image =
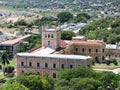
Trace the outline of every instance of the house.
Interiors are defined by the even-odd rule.
[[[0,50],[8,50],[10,53],[11,51],[14,56],[16,54],[20,44],[24,42],[23,41],[31,36],[32,35],[26,35],[15,39],[9,40],[4,41],[0,43]]]

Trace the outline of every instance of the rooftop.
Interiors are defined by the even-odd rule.
[[[113,44],[106,44],[106,49],[116,49],[117,47],[117,45]]]
[[[8,45],[12,45],[19,42],[20,41],[26,38],[32,36],[30,35],[27,35],[23,36],[19,38],[11,40],[8,40],[0,43],[1,44]]]
[[[31,53],[19,53],[16,55],[20,56],[29,57],[42,57],[49,58],[62,59],[66,59],[71,60],[69,59],[76,60],[86,60],[92,58],[89,56],[75,55],[69,55],[55,54],[46,54],[48,55],[44,54],[39,54],[33,53],[35,54]]]
[[[69,44],[84,44],[95,45],[99,45],[104,44],[104,42],[100,40],[92,40],[82,41],[78,41],[72,40],[72,42],[71,40]]]

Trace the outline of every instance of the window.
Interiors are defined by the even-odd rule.
[[[37,72],[38,75],[40,75],[40,72]]]
[[[95,59],[97,63],[100,63],[98,57],[96,55]]]
[[[64,64],[61,64],[61,68],[64,69]]]
[[[103,55],[102,58],[103,62],[105,59],[105,57]]]
[[[45,38],[47,38],[47,35],[45,33]]]
[[[103,53],[105,51],[103,48]]]
[[[37,63],[37,67],[40,67],[40,63]]]
[[[53,64],[53,68],[56,68],[56,64]]]
[[[84,52],[85,51],[83,47],[82,52]]]
[[[51,34],[51,38],[54,38],[53,34]]]
[[[50,46],[50,41],[48,41],[48,46]]]
[[[21,62],[21,66],[24,66],[24,62]]]
[[[48,38],[50,38],[50,35],[48,33]]]
[[[23,69],[21,72],[22,73],[24,73]]]
[[[56,78],[56,73],[53,73],[53,78]]]
[[[89,52],[91,52],[91,49],[89,49]]]
[[[45,68],[49,67],[48,66],[48,63],[45,63]]]
[[[98,49],[96,49],[96,52],[98,52]]]
[[[29,66],[31,67],[32,66],[32,62],[29,62]]]
[[[76,52],[78,52],[78,48],[76,48]]]
[[[74,68],[73,67],[73,65],[70,65],[70,69]]]

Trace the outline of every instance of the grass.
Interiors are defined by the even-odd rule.
[[[95,64],[93,67],[92,65],[93,69],[108,69],[112,70],[113,69],[120,68],[120,67],[119,63],[118,65],[115,65],[111,63],[110,65],[102,64]]]

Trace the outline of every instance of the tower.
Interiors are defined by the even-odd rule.
[[[53,49],[58,49],[56,48],[60,47],[61,35],[61,31],[60,27],[55,27],[51,29],[49,29],[46,27],[47,28],[43,28],[42,31],[42,47],[44,48],[49,47]]]

